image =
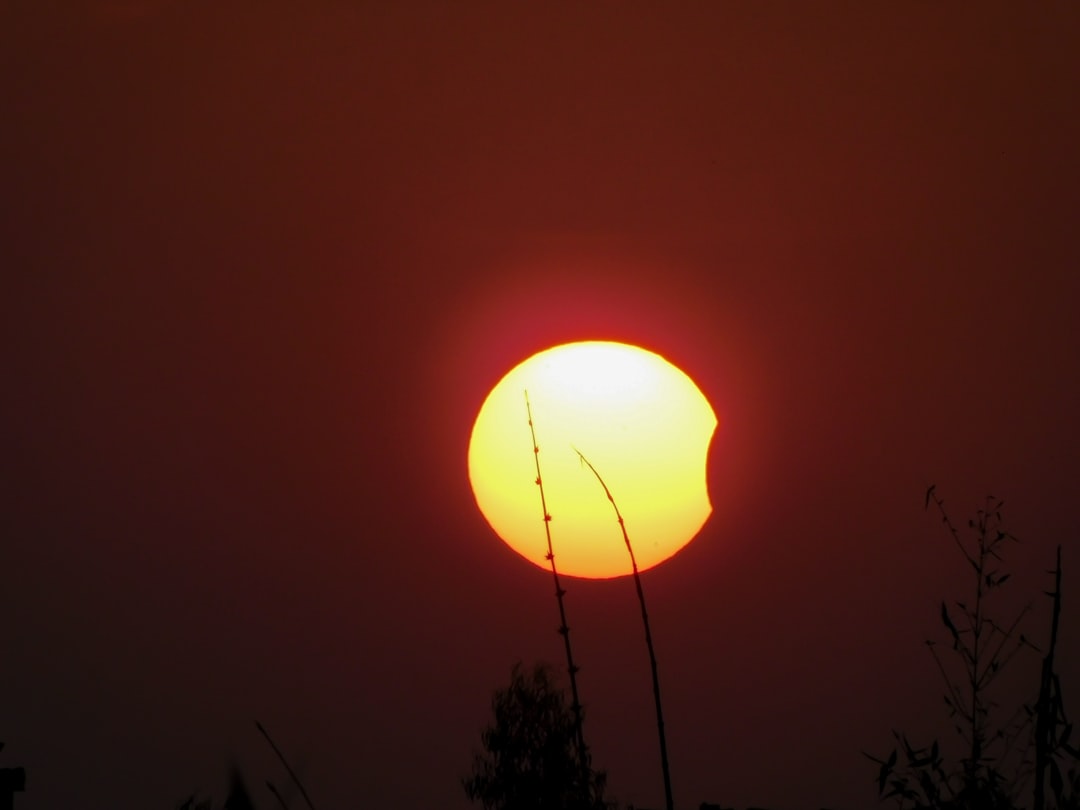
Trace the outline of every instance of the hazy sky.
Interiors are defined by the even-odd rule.
[[[517,660],[562,662],[550,579],[497,540],[475,507],[464,468],[471,421],[492,384],[529,353],[566,340],[600,338],[630,341],[663,354],[698,380],[721,419],[708,464],[714,516],[681,555],[644,575],[659,660],[676,805],[872,808],[874,768],[859,751],[887,751],[892,727],[930,736],[945,725],[940,682],[921,640],[939,634],[939,600],[966,595],[965,566],[922,498],[934,482],[960,524],[991,494],[1006,498],[1005,519],[1026,544],[1011,549],[1010,604],[1037,599],[1030,634],[1043,642],[1053,546],[1065,543],[1066,591],[1061,660],[1067,707],[1080,693],[1079,513],[1080,333],[1073,318],[1080,293],[1080,13],[1076,4],[553,4],[14,2],[0,5],[0,714],[1,766],[29,770],[18,810],[169,808],[196,788],[220,794],[230,756],[245,766],[260,800],[262,780],[286,781],[252,722],[260,719],[301,769],[317,806],[464,810],[461,786],[495,689]],[[662,806],[648,667],[632,583],[570,580],[567,599],[594,762],[608,770],[611,794],[638,807]]]

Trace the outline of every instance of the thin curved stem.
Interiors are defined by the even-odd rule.
[[[303,785],[285,757],[275,743],[261,723],[256,720],[256,726],[273,750],[285,768],[293,782],[299,790],[305,802],[311,810],[315,810],[314,806]]]
[[[580,459],[593,473],[602,487],[615,512],[622,536],[631,560],[633,576],[641,609],[646,644],[650,661],[662,769],[664,783],[666,810],[673,810],[673,802],[660,690],[657,662],[654,649],[644,594],[634,552],[625,526],[625,522],[610,490],[597,470],[577,448],[573,447]]]

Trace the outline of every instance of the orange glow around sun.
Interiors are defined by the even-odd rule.
[[[548,570],[546,537],[525,399],[526,390],[531,407],[556,564],[560,574],[591,578],[611,578],[631,573],[630,559],[611,505],[592,471],[579,460],[575,447],[589,460],[606,482],[624,518],[640,571],[667,560],[694,538],[711,513],[706,476],[707,454],[718,421],[707,399],[687,375],[659,355],[631,345],[611,342],[582,342],[558,346],[536,354],[508,372],[489,394],[475,420],[468,451],[468,472],[478,507],[496,533],[514,550],[536,565]]]

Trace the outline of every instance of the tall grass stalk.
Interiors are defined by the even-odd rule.
[[[639,571],[624,520],[612,494],[602,477],[593,465],[575,446],[574,449],[582,462],[589,467],[602,487],[607,498],[612,505],[631,561],[633,576],[641,609],[646,644],[650,662],[662,769],[667,810],[673,810],[673,802],[660,690],[657,662],[652,639],[647,608]]]
[[[1049,647],[1042,663],[1039,694],[1035,709],[1035,777],[1033,810],[1044,810],[1046,803],[1045,783],[1048,766],[1051,772],[1051,785],[1058,807],[1062,806],[1064,787],[1060,767],[1054,758],[1060,749],[1076,758],[1079,753],[1075,747],[1069,745],[1068,739],[1072,727],[1064,713],[1059,676],[1054,669],[1061,607],[1061,546],[1057,545],[1055,568],[1050,572],[1054,577],[1054,590],[1046,593],[1053,601]]]
[[[287,760],[261,723],[256,720],[256,725],[259,731],[266,740],[285,768],[293,782],[298,789],[305,802],[310,810],[315,810],[314,806],[304,786]],[[285,804],[279,793],[273,785],[268,782],[268,786],[281,804]]]
[[[539,458],[539,449],[527,389],[524,394],[533,451],[536,474],[535,483],[539,489],[547,547],[546,559],[550,564],[558,607],[560,622],[557,632],[563,637],[571,694],[578,762],[586,785],[590,767],[589,758],[583,735],[582,707],[580,702],[576,676],[579,669],[574,662],[564,602],[566,591],[562,588],[555,561],[550,526],[552,518],[547,506]]]

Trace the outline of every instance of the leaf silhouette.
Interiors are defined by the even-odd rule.
[[[959,632],[951,620],[948,613],[946,604],[943,600],[941,604],[941,617],[943,622],[952,635],[954,643],[954,650],[958,648],[960,643]]]

